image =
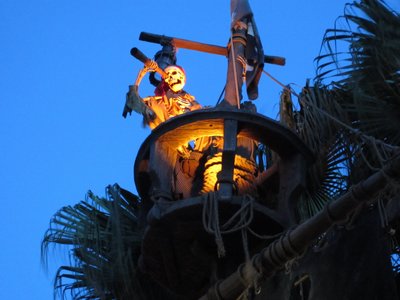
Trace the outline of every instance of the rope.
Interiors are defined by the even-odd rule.
[[[274,240],[282,235],[282,232],[272,235],[261,235],[255,232],[255,231],[250,228],[248,228],[248,231],[254,236],[260,239],[267,240]]]
[[[348,130],[354,137],[360,141],[361,145],[364,143],[375,157],[378,162],[378,166],[373,166],[370,161],[366,156],[364,152],[363,147],[355,148],[366,165],[370,170],[382,172],[388,182],[388,184],[391,188],[390,192],[393,194],[388,197],[385,197],[385,199],[393,198],[394,195],[400,191],[400,182],[395,180],[392,176],[386,175],[383,167],[387,162],[400,152],[400,147],[388,144],[381,140],[378,140],[374,137],[366,134],[361,131],[350,126],[314,104],[306,101],[306,99],[302,99],[306,102],[305,104],[314,109],[342,127]],[[288,91],[299,98],[300,96],[296,93],[295,93],[291,87],[286,86],[267,72],[263,70],[264,75],[265,74],[284,89]],[[386,211],[384,208],[384,203],[380,203],[380,213],[382,226],[387,225],[387,220]],[[347,223],[351,225],[352,219]]]
[[[226,87],[226,85],[224,85],[224,86],[219,97],[217,101],[216,106],[220,103],[224,94]]]
[[[254,200],[252,197],[247,195],[243,196],[240,209],[233,214],[224,224],[220,224],[219,208],[218,204],[219,200],[217,193],[211,192],[204,197],[202,217],[203,226],[206,232],[214,235],[217,248],[218,257],[224,257],[226,253],[224,243],[222,238],[222,234],[227,234],[241,231],[244,250],[246,259],[250,259],[250,256],[248,248],[247,235],[246,231],[253,219],[253,208]]]
[[[224,245],[220,228],[219,220],[218,199],[215,193],[209,193],[204,201],[202,218],[203,224],[204,229],[209,233],[214,234],[215,240],[217,247],[218,257],[224,257],[226,252]]]
[[[382,198],[380,197],[377,202],[380,219],[381,225],[382,228],[384,229],[388,228],[389,223],[388,218],[385,207],[385,205]]]
[[[355,134],[356,135],[369,141],[385,147],[386,148],[393,150],[393,151],[400,150],[400,147],[391,145],[383,142],[384,141],[378,140],[377,140],[373,137],[365,134],[358,130],[350,126],[338,119],[316,106],[311,103],[306,103],[326,116],[340,125],[344,127]],[[269,73],[264,70],[263,69],[263,73],[272,79],[272,80],[283,88],[299,98],[300,96],[291,88],[285,85]]]
[[[288,91],[297,97],[299,97],[299,95],[291,88],[285,85],[277,79],[271,75],[271,74],[264,70],[261,71],[276,83],[286,90]]]
[[[244,255],[245,253],[245,260],[248,261],[250,260],[250,254],[248,244],[247,228],[242,228],[241,231],[242,240]],[[241,218],[244,219],[244,209],[241,214]]]
[[[234,77],[235,87],[237,106],[237,108],[240,109],[240,108],[239,89],[237,79],[237,72],[236,67],[235,54],[233,42],[233,35],[231,31],[231,43],[230,41],[231,47],[231,59],[233,67]]]

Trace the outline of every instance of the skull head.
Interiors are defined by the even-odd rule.
[[[167,76],[164,80],[168,85],[170,89],[174,92],[178,92],[182,90],[186,82],[186,76],[184,71],[181,67],[177,66],[169,66],[164,70],[167,75]]]

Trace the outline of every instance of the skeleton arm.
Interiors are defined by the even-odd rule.
[[[129,85],[129,90],[126,96],[126,100],[123,112],[123,117],[126,118],[127,114],[131,114],[132,111],[135,111],[143,115],[146,119],[153,118],[154,114],[150,108],[145,104],[143,100],[140,96],[138,91],[139,85],[145,74],[149,72],[153,72],[159,67],[155,61],[151,61],[148,65],[141,69],[137,77],[134,85]]]

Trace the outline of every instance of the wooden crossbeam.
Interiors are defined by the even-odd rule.
[[[228,48],[226,47],[187,40],[163,35],[152,34],[152,33],[141,32],[138,40],[164,45],[169,43],[173,45],[178,48],[180,48],[192,50],[214,54],[226,56],[228,55]],[[286,62],[284,57],[264,55],[264,63],[274,64],[284,66]]]

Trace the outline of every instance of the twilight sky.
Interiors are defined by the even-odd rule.
[[[133,83],[142,64],[129,55],[131,47],[137,47],[151,57],[161,48],[157,45],[137,40],[142,31],[224,46],[228,42],[230,21],[229,1],[215,0],[136,1],[132,0],[0,0],[0,183],[2,216],[0,220],[0,234],[2,241],[0,252],[0,299],[15,300],[27,299],[48,300],[53,299],[53,277],[57,266],[67,261],[67,252],[57,248],[51,253],[49,273],[44,272],[40,262],[40,243],[52,215],[64,205],[73,205],[83,199],[89,189],[99,195],[104,195],[104,186],[115,183],[135,192],[132,171],[137,150],[151,129],[141,127],[141,117],[135,114],[124,120],[121,115],[128,85]],[[298,92],[308,79],[315,76],[314,58],[319,54],[324,31],[335,26],[336,17],[343,15],[345,0],[290,0],[286,1],[250,0],[266,55],[286,56],[286,67],[266,65],[265,69],[284,84],[292,84]],[[192,94],[204,105],[215,105],[225,82],[227,62],[225,57],[181,49],[177,53],[178,63],[183,66],[187,74],[186,90]],[[260,113],[275,119],[281,88],[264,75],[259,86],[259,98],[255,103]],[[145,77],[140,88],[142,96],[150,95],[153,89]],[[390,4],[399,11],[399,0],[390,0]]]

